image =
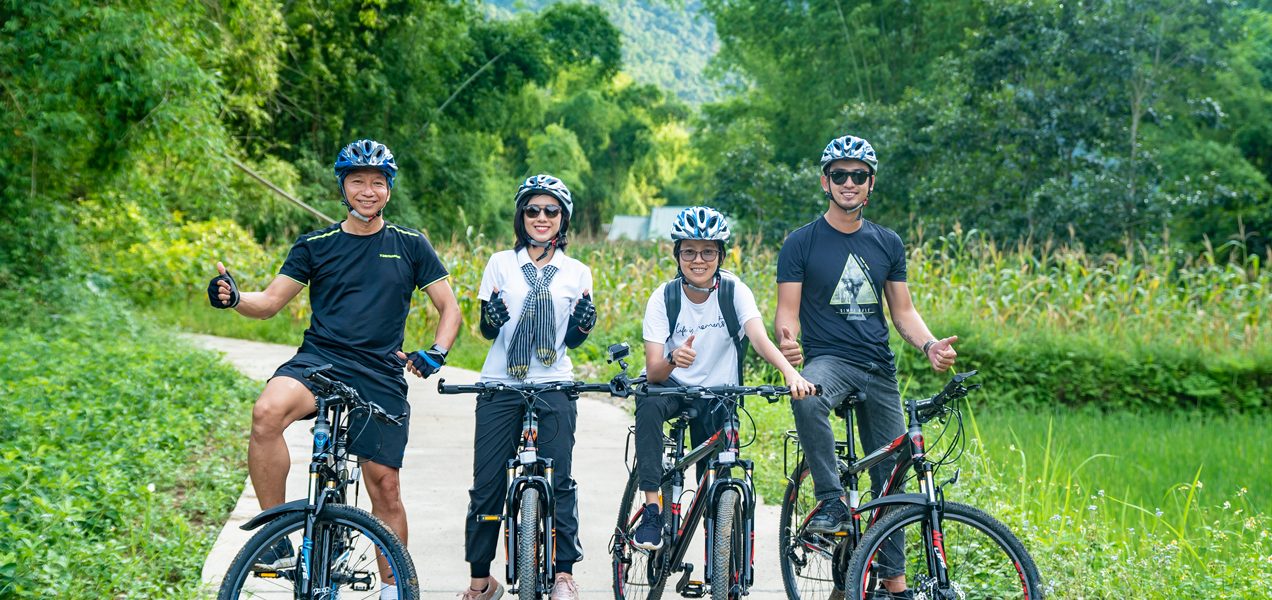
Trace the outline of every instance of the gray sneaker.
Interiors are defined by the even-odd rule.
[[[826,534],[832,534],[847,531],[850,526],[850,511],[842,499],[836,498],[822,502],[808,521],[806,527],[807,532]]]

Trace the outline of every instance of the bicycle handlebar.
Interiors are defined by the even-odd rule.
[[[482,395],[487,395],[502,391],[511,391],[518,392],[524,395],[536,395],[548,392],[562,392],[572,395],[585,392],[611,392],[611,383],[591,383],[580,381],[574,381],[530,383],[479,382],[474,384],[460,385],[446,385],[444,378],[438,380],[438,391],[442,394],[457,394],[474,393]]]
[[[303,376],[319,387],[316,403],[321,407],[324,402],[327,406],[338,405],[351,405],[357,408],[364,408],[368,410],[371,416],[382,422],[398,426],[402,426],[405,415],[393,415],[373,401],[362,398],[357,390],[344,383],[327,377],[324,372],[332,368],[332,364],[326,364],[321,366],[309,368],[303,372]]]
[[[773,385],[750,386],[722,385],[724,386],[684,386],[644,388],[639,394],[650,396],[677,396],[695,398],[710,396],[758,396],[765,397],[774,403],[779,397],[790,395],[790,387]],[[815,388],[818,395],[822,394],[822,387],[819,383]]]
[[[980,387],[979,383],[968,386],[962,385],[965,381],[978,374],[977,369],[967,372],[955,374],[940,392],[930,398],[913,401],[916,412],[922,417],[930,417],[941,411],[948,403],[965,397],[967,393]]]

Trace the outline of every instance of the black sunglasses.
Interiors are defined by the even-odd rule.
[[[827,174],[831,181],[837,185],[843,185],[850,177],[855,185],[860,185],[865,184],[871,176],[871,172],[862,170],[846,171],[835,170],[837,171],[832,171]]]
[[[526,216],[530,218],[538,218],[544,212],[549,219],[557,217],[563,209],[559,206],[555,205],[539,206],[533,204],[524,206],[523,211]]]

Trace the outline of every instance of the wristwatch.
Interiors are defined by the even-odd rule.
[[[938,340],[932,339],[926,342],[925,342],[922,348],[922,351],[926,359],[927,355],[928,357],[928,352],[930,348],[933,344],[937,343]]]

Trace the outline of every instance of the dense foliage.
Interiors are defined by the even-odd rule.
[[[6,414],[0,427],[0,598],[192,598],[198,594],[201,565],[244,481],[243,449],[250,401],[256,389],[216,357],[172,340],[171,334],[132,316],[124,304],[80,281],[25,290],[7,290],[0,299],[6,308],[0,319],[0,396],[5,399]]]
[[[1272,228],[1272,153],[1272,13],[1234,3],[1197,0],[1034,2],[1015,0],[909,2],[904,0],[777,2],[762,0],[706,0],[722,41],[721,62],[750,83],[737,98],[704,108],[705,132],[699,144],[717,202],[776,237],[821,202],[814,165],[826,141],[847,131],[873,141],[881,161],[872,212],[886,221],[946,231],[956,223],[990,232],[998,239],[1076,238],[1094,249],[1114,249],[1126,241],[1154,243],[1163,226],[1196,249],[1206,237],[1219,242],[1236,236],[1261,254]]]

